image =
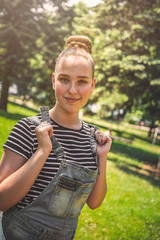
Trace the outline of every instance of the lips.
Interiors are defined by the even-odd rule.
[[[79,101],[79,99],[66,97],[65,99],[70,103],[77,103],[75,102]]]

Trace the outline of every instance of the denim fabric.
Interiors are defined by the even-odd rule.
[[[0,213],[0,240],[5,240],[4,233],[3,235],[2,222],[2,213]]]
[[[65,156],[63,151],[58,151],[57,157],[61,162],[60,167],[56,175],[49,184],[40,195],[25,208],[19,211],[16,207],[14,207],[3,213],[3,220],[2,218],[3,229],[6,240],[70,240],[74,239],[74,235],[77,227],[78,222],[78,218],[80,214],[81,210],[85,203],[95,183],[98,174],[98,170],[94,171],[73,163],[70,163],[65,160]],[[96,144],[95,140],[92,139],[91,144]],[[95,161],[97,161],[95,153],[93,153],[95,156]],[[58,141],[55,138],[54,141]]]

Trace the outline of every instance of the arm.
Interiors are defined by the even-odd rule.
[[[107,192],[106,174],[107,156],[108,153],[110,149],[112,141],[109,137],[98,130],[95,134],[95,137],[98,142],[97,151],[97,153],[99,161],[99,170],[100,174],[97,177],[96,183],[95,184],[87,200],[87,202],[88,206],[92,209],[95,209],[99,207],[102,203],[104,199]]]
[[[10,150],[5,149],[3,154],[0,166],[0,210],[5,211],[20,201],[29,191],[40,172],[52,148],[52,145],[50,139],[53,133],[53,127],[48,123],[44,122],[36,128],[36,134],[38,141],[38,147],[35,153],[31,157],[28,161],[20,155]]]

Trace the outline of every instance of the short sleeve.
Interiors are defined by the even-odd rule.
[[[33,143],[34,141],[32,132],[30,126],[30,122],[27,118],[23,118],[23,119],[16,123],[16,124],[13,128],[6,142],[3,146],[3,147],[11,150],[21,155],[25,158],[28,159],[31,157],[33,150]]]

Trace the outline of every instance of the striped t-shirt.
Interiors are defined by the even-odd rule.
[[[84,121],[80,130],[75,130],[63,127],[58,124],[51,119],[51,123],[53,127],[55,137],[64,149],[65,156],[67,161],[76,163],[93,170],[96,170],[96,166],[95,162],[90,146],[90,128]],[[38,146],[38,144],[35,132],[35,127],[28,118],[24,118],[18,122],[14,127],[11,132],[6,142],[3,147],[5,147],[23,156],[24,158],[29,159],[36,150]],[[56,156],[52,150],[49,155],[48,159],[46,161],[39,175],[28,193],[17,205],[18,208],[21,209],[25,207],[35,199],[39,196],[39,195],[51,181],[57,172],[60,166],[60,162],[56,160]],[[38,118],[41,119],[41,115],[39,113]]]

